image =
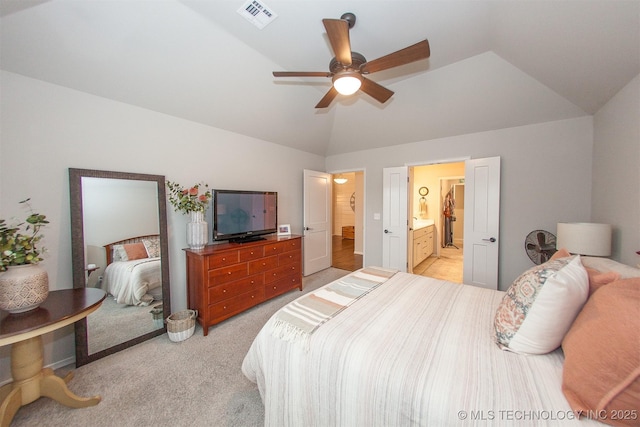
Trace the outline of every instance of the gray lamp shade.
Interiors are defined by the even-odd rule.
[[[610,224],[587,223],[557,223],[556,249],[565,248],[569,253],[592,256],[611,256],[611,244],[612,228]]]

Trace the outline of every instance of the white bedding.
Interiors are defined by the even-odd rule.
[[[111,263],[106,267],[102,285],[103,289],[113,296],[117,303],[121,304],[147,306],[156,299],[161,299],[161,287],[162,283],[161,266],[161,262],[160,258],[146,258],[130,261],[119,261]]]
[[[308,350],[298,343],[275,338],[272,332],[273,317],[260,331],[244,360],[242,370],[249,379],[257,384],[265,406],[265,426],[374,426],[525,425],[594,425],[599,423],[583,418],[579,421],[570,408],[561,390],[563,356],[561,350],[542,356],[524,356],[500,350],[493,339],[493,316],[504,293],[405,273],[397,274],[324,324],[312,334]]]

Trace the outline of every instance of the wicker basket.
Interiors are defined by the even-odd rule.
[[[171,314],[167,319],[167,329],[168,335],[171,341],[176,342],[184,341],[185,340],[192,336],[195,330],[195,320],[197,316],[197,311],[193,310],[184,310]]]

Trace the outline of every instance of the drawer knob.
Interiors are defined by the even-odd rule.
[[[228,275],[231,275],[233,273],[230,271],[229,270]]]
[[[276,290],[277,288],[278,287],[274,286],[273,289]]]
[[[266,262],[263,262],[262,265],[265,266],[266,266]]]
[[[252,300],[255,296],[253,295],[251,296]]]
[[[226,310],[227,308],[228,307],[224,306],[223,309]]]
[[[228,291],[225,289],[224,288],[223,293],[226,293]]]
[[[274,276],[276,276],[278,274],[274,272],[274,273],[271,274]]]

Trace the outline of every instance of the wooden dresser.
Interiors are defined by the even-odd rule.
[[[269,236],[264,240],[245,243],[225,243],[207,246],[201,250],[185,249],[186,257],[188,308],[198,310],[197,320],[203,328],[203,334],[207,336],[209,327],[265,301],[295,288],[302,290],[302,236],[291,235],[287,236]]]

